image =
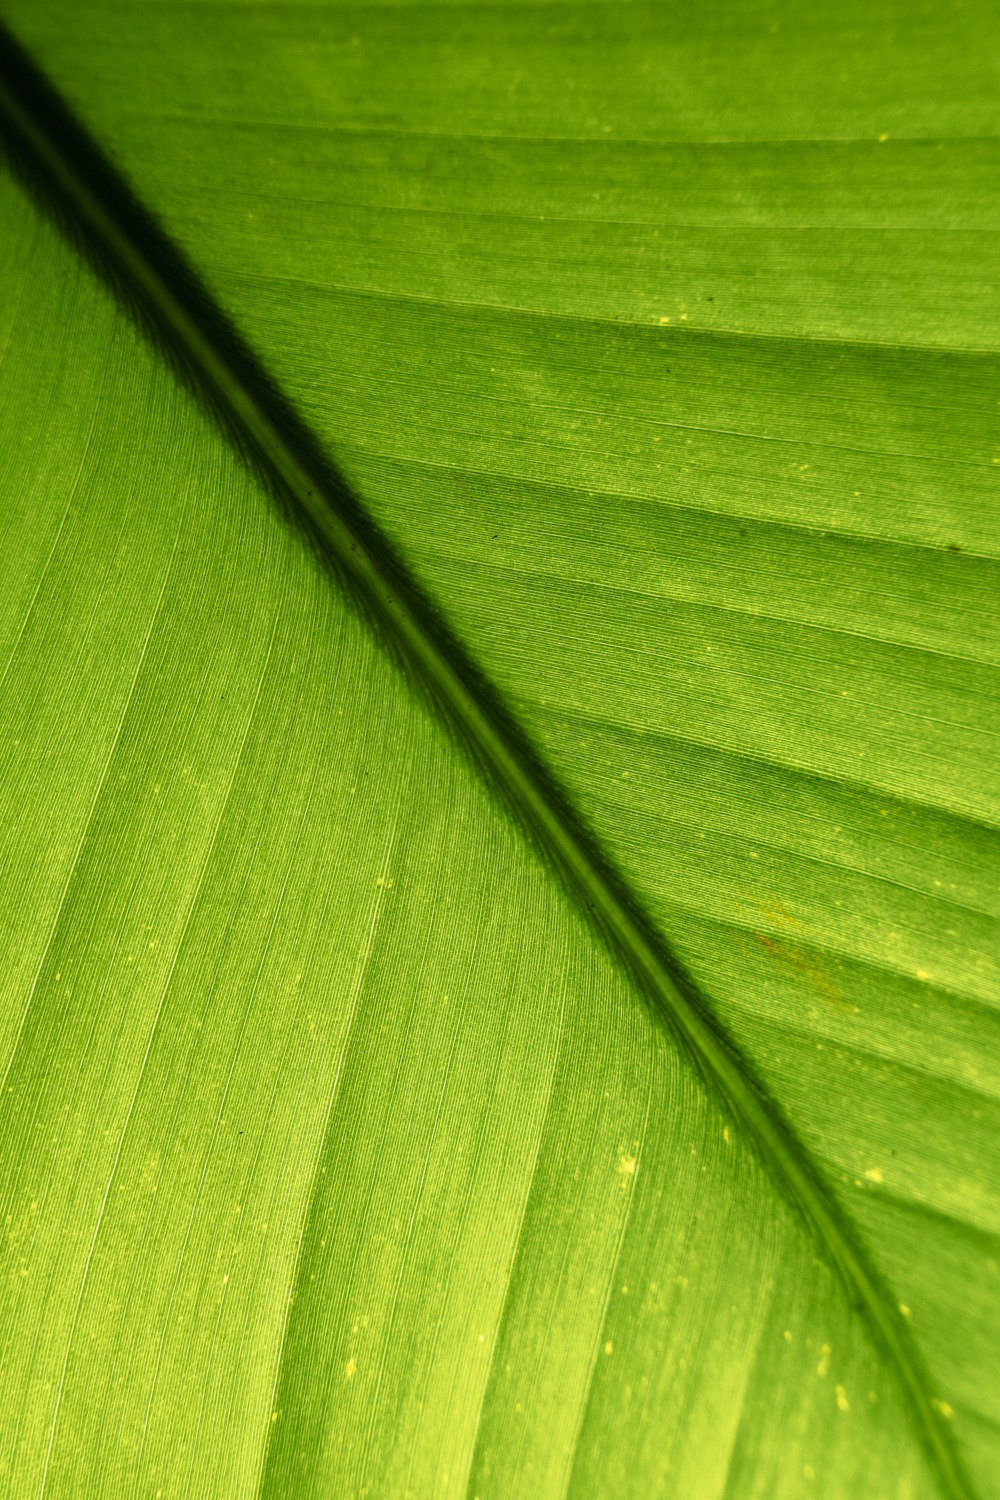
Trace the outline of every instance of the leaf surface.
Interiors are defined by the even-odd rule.
[[[430,705],[84,270],[8,188],[7,526],[5,730],[12,748],[7,874],[5,1201],[12,1235],[6,1391],[12,1492],[96,1493],[445,1494],[921,1495],[998,1494],[997,687],[995,108],[984,11],[782,8],[60,5],[34,2],[6,13],[315,431],[503,703],[807,1153],[901,1340],[896,1353],[835,1272],[841,1246],[809,1233],[717,1082],[696,1069]]]

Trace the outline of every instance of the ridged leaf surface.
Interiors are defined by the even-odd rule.
[[[516,784],[476,755],[476,728],[436,699],[388,627],[322,559],[107,289],[12,179],[2,185],[0,259],[0,648],[4,768],[1,1195],[6,1218],[0,1472],[12,1495],[676,1497],[680,1500],[997,1500],[1000,1490],[1000,1037],[997,923],[1000,474],[996,21],[991,6],[853,5],[333,5],[6,0],[4,18],[172,241],[374,520],[373,568],[415,578],[433,652],[464,651],[572,836],[569,877]],[[644,931],[683,988],[663,1009],[630,954]],[[617,940],[579,895],[588,881],[627,915]],[[803,1163],[805,1200],[788,1192],[786,1162]]]

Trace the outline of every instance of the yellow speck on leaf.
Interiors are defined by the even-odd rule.
[[[911,1316],[911,1310],[909,1306],[901,1302],[898,1306],[903,1317],[909,1319]]]
[[[636,1175],[637,1170],[637,1158],[631,1154],[626,1153],[621,1156],[619,1164],[619,1171],[625,1178]]]
[[[838,1409],[842,1412],[846,1412],[850,1410],[850,1405],[844,1386],[838,1385],[836,1388],[836,1398]]]
[[[826,1377],[829,1367],[829,1359],[831,1352],[831,1347],[827,1344],[823,1344],[821,1348],[821,1357],[816,1369],[816,1372],[819,1377]]]
[[[726,1144],[730,1143],[731,1139],[730,1131],[728,1127],[723,1127],[723,1139]]]
[[[345,1373],[348,1380],[352,1379],[356,1371],[356,1361],[352,1356],[347,1362],[345,1366]]]
[[[883,1182],[883,1175],[880,1169],[876,1167],[872,1167],[865,1171],[864,1176],[868,1181],[878,1184]]]
[[[951,1420],[954,1415],[953,1407],[947,1402],[936,1398],[932,1398],[932,1403],[936,1410],[947,1420]]]
[[[613,1352],[613,1344],[611,1340],[608,1340],[604,1346],[604,1352],[606,1356],[610,1356]]]
[[[769,903],[759,902],[755,903],[759,911],[774,924],[802,930],[802,924],[783,903],[773,898]]]
[[[786,1342],[791,1343],[793,1339],[793,1333],[789,1330],[784,1330],[783,1337]]]

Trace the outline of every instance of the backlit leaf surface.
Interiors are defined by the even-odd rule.
[[[12,181],[2,187],[0,425],[4,784],[2,1199],[6,1216],[0,1470],[11,1495],[807,1497],[1000,1497],[1000,1022],[997,1014],[998,362],[995,17],[989,7],[836,6],[117,4],[6,0],[5,18],[190,260],[495,689],[563,795],[780,1110],[904,1340],[895,1355],[836,1267],[839,1251],[805,1222],[722,1090],[691,1058],[437,707],[96,279]]]

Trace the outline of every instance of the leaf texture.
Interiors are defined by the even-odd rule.
[[[716,1091],[692,1068],[438,717],[84,270],[7,188],[7,522],[5,733],[8,737],[5,1197],[12,1246],[6,1375],[11,1493],[436,1494],[920,1495],[998,1493],[997,636],[995,110],[982,12],[728,7],[705,14],[652,6],[39,6],[6,13],[331,452],[783,1112],[912,1334],[915,1370],[971,1477],[948,1484],[879,1341]]]

